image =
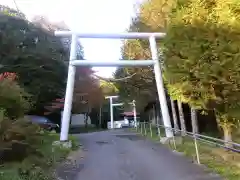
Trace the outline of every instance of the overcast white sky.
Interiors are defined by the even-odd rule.
[[[19,9],[30,19],[36,15],[44,15],[48,16],[51,21],[59,21],[63,20],[67,24],[71,30],[74,30],[82,32],[124,32],[128,27],[131,22],[131,19],[134,15],[134,6],[137,0],[16,0]],[[118,60],[121,56],[120,48],[121,46],[121,40],[101,40],[85,39],[81,41],[81,42],[84,47],[85,59],[106,59],[106,61],[113,60]],[[116,68],[95,68],[93,69],[99,71],[99,75],[106,77],[110,77]],[[0,0],[0,4],[7,5],[13,8],[15,8],[14,0]]]

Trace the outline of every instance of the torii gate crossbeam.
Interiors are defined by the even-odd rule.
[[[165,35],[165,33],[138,33],[136,32],[126,33],[81,33],[70,31],[56,31],[55,34],[57,36],[68,37],[72,37],[71,43],[70,56],[70,61],[69,63],[68,74],[66,92],[65,96],[64,109],[62,119],[61,128],[60,141],[67,141],[68,139],[69,128],[70,120],[72,105],[72,99],[73,95],[74,85],[76,66],[107,66],[105,67],[114,66],[148,66],[153,65],[154,67],[155,76],[157,88],[160,104],[164,126],[169,128],[165,129],[166,137],[173,137],[173,132],[169,129],[171,126],[170,118],[167,103],[166,97],[164,89],[163,81],[160,64],[158,57],[158,53],[157,49],[156,38],[163,38]],[[113,39],[148,39],[150,44],[150,48],[152,56],[152,60],[121,60],[112,62],[100,61],[95,60],[93,61],[83,60],[85,61],[78,60],[76,59],[77,49],[77,43],[79,38],[90,38]]]

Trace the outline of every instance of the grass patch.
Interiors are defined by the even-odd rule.
[[[221,148],[217,147],[213,145],[206,144],[199,141],[198,142],[199,154],[200,158],[200,162],[217,173],[229,180],[239,180],[240,178],[240,154],[229,151],[227,151]],[[184,153],[187,156],[193,158],[195,161],[196,159],[195,147],[194,144],[193,139],[189,138],[184,138],[183,143],[183,144],[177,146],[177,150]]]
[[[59,135],[54,133],[44,133],[42,136],[42,142],[39,146],[38,148],[40,152],[43,152],[43,156],[39,157],[31,155],[26,158],[21,162],[15,163],[6,163],[0,166],[0,179],[3,180],[52,180],[55,178],[54,167],[60,162],[65,159],[68,154],[73,150],[74,150],[78,149],[79,145],[77,140],[74,136],[70,136],[70,140],[72,140],[72,148],[70,149],[58,146],[54,146],[51,144],[55,141],[59,140]]]
[[[239,143],[240,143],[240,129],[236,129],[234,132],[233,141]]]
[[[200,162],[205,165],[211,170],[217,173],[223,177],[229,180],[239,180],[240,178],[240,154],[224,150],[224,149],[198,141],[198,145],[200,158]],[[176,146],[177,150],[177,151],[182,152],[187,156],[191,158],[195,161],[196,161],[196,153],[193,139],[189,137],[184,137],[183,139],[183,143],[179,145]],[[146,124],[146,137],[151,139],[155,141],[159,141],[159,137],[157,134],[157,128],[152,128],[152,137],[151,135],[150,126]],[[164,137],[164,132],[161,128],[161,136]],[[174,147],[171,145],[165,145],[172,149]],[[145,133],[143,129],[143,134]],[[140,127],[138,130],[139,130],[140,133]],[[236,136],[235,139],[237,139]]]

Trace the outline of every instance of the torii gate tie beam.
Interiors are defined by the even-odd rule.
[[[67,141],[68,139],[69,127],[71,114],[74,85],[76,66],[97,66],[114,67],[119,66],[123,67],[136,66],[154,66],[154,68],[156,83],[160,104],[163,121],[165,127],[166,137],[173,137],[173,132],[167,128],[171,128],[171,123],[167,103],[164,87],[161,69],[160,63],[158,57],[158,53],[157,49],[156,38],[163,39],[166,33],[138,33],[134,32],[128,33],[84,33],[80,33],[72,31],[56,31],[55,34],[57,36],[68,37],[72,37],[71,44],[70,54],[70,58],[68,70],[68,74],[66,92],[65,96],[64,109],[62,118],[61,127],[60,141]],[[150,44],[150,48],[152,56],[152,60],[124,60],[114,61],[110,62],[102,60],[86,60],[82,61],[76,59],[77,51],[77,43],[79,38],[85,38],[118,39],[148,39]]]

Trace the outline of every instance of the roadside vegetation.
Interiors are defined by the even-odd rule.
[[[64,47],[60,39],[56,38],[51,32],[44,29],[29,22],[22,13],[16,11],[4,6],[0,6],[0,98],[0,180],[52,180],[55,178],[54,170],[55,166],[65,158],[72,151],[78,148],[78,140],[72,136],[69,137],[72,141],[72,148],[67,148],[60,146],[54,145],[54,142],[59,140],[59,134],[48,132],[24,117],[29,113],[37,113],[43,115],[45,111],[44,106],[52,102],[53,99],[60,98],[64,94],[65,84],[64,79],[67,71],[65,63],[68,57],[68,48]]]
[[[229,180],[238,180],[240,177],[240,154],[235,152],[227,151],[222,148],[217,146],[213,144],[207,144],[198,140],[197,142],[198,146],[200,162],[201,164],[207,166],[206,170],[208,171],[212,171],[216,173]],[[173,142],[164,145],[172,150],[179,152],[193,160],[193,163],[197,163],[196,151],[194,141],[192,137],[184,136],[186,137],[181,137],[179,140],[179,136],[176,136],[176,143],[174,146]],[[150,132],[150,127],[148,123],[145,127],[146,128],[142,127],[142,135],[146,136],[149,139],[160,143],[160,137],[159,137],[157,128],[153,125]],[[165,130],[161,128],[160,129],[161,138],[165,136]],[[141,129],[139,127],[138,132],[141,132]],[[176,144],[176,149],[175,147]]]
[[[67,148],[54,142],[59,140],[59,134],[46,131],[36,124],[27,119],[25,115],[31,115],[44,117],[61,127],[61,112],[63,108],[71,40],[70,38],[59,38],[54,35],[54,31],[59,30],[70,30],[64,22],[51,22],[47,17],[41,16],[34,17],[31,21],[27,19],[23,13],[10,8],[6,6],[0,5],[0,107],[0,180],[51,180],[55,178],[55,169],[58,163],[65,159],[70,152],[78,148],[78,140],[72,135],[68,136],[72,142],[72,148]],[[108,105],[104,98],[104,94],[110,94],[114,91],[112,87],[100,83],[98,78],[93,77],[94,73],[90,67],[80,67],[76,69],[72,114],[84,114],[85,119],[84,126],[74,130],[78,133],[98,131],[106,127],[106,122],[109,117],[108,109]],[[77,59],[84,59],[84,53],[80,41],[77,45]],[[93,126],[88,124],[87,118],[91,117]]]
[[[57,178],[55,173],[55,169],[61,162],[65,160],[65,159],[71,151],[77,150],[79,147],[78,140],[74,137],[70,136],[70,140],[72,141],[72,148],[67,148],[55,145],[52,143],[59,140],[59,135],[54,133],[43,132],[38,135],[37,139],[41,141],[41,143],[36,143],[34,146],[37,152],[33,153],[29,153],[24,156],[18,149],[18,157],[23,156],[21,161],[16,161],[16,159],[12,162],[7,162],[1,163],[0,170],[0,179],[3,180],[52,180]],[[15,154],[11,156],[16,156]]]
[[[199,133],[223,139],[225,148],[216,147],[199,142],[200,159],[201,163],[206,165],[228,179],[240,179],[239,153],[235,153],[225,149],[234,147],[230,142],[240,142],[239,130],[240,120],[240,106],[239,102],[240,86],[240,64],[239,49],[240,43],[239,34],[240,28],[239,24],[240,20],[239,2],[234,0],[150,0],[142,2],[138,7],[137,16],[133,19],[128,32],[163,32],[167,35],[161,40],[156,40],[161,54],[159,57],[162,67],[163,77],[171,121],[174,128],[188,131],[194,133]],[[147,67],[127,68],[123,67],[117,69],[115,77],[119,78],[134,74],[132,78],[117,82],[115,84],[123,101],[132,99],[136,100],[138,111],[142,112],[140,121],[155,124],[163,124],[159,110],[154,73],[153,69]],[[122,53],[123,59],[151,59],[151,53],[149,49],[149,42],[145,40],[126,40],[122,48]],[[186,137],[183,131],[180,135],[183,139],[183,143],[176,146],[177,150],[183,152],[187,155],[196,159],[193,140]],[[159,137],[153,136],[153,139],[159,139]]]
[[[196,118],[205,115],[207,120],[209,114],[213,114],[207,123],[211,124],[216,122],[221,135],[226,142],[226,147],[231,145],[226,141],[233,141],[233,134],[239,130],[240,109],[239,100],[240,85],[239,52],[239,37],[237,32],[239,31],[239,3],[234,0],[223,1],[221,0],[208,0],[204,1],[186,0],[169,1],[163,0],[150,0],[142,3],[139,7],[137,16],[133,20],[128,32],[163,32],[167,34],[163,40],[157,41],[162,55],[159,58],[161,62],[165,87],[172,119],[175,128],[187,129],[198,133],[207,129],[200,129],[199,124],[203,123]],[[136,74],[132,77],[124,81],[114,83],[118,89],[122,99],[129,99],[129,97],[136,100],[138,110],[143,112],[147,101],[152,101],[156,99],[156,87],[153,69],[148,67],[130,68],[118,68],[115,76],[118,78],[126,76],[129,74]],[[126,40],[122,48],[123,59],[150,59],[151,55],[148,41],[142,40]],[[190,123],[185,122],[187,114],[191,114]],[[190,124],[191,128],[186,127]]]
[[[77,141],[75,138],[71,137],[73,145],[71,149],[53,145],[54,141],[59,140],[59,135],[54,133],[47,132],[23,117],[24,113],[30,108],[30,100],[28,94],[18,85],[16,75],[13,73],[0,74],[1,79],[0,82],[0,102],[1,102],[0,119],[0,180],[25,180],[36,179],[40,180],[53,179],[54,173],[52,167],[65,158],[69,152],[77,148]]]

